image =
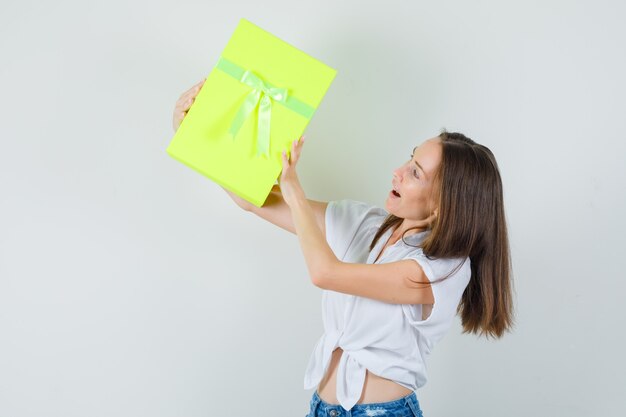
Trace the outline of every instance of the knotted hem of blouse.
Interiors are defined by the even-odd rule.
[[[339,402],[345,410],[350,410],[358,401],[361,395],[366,375],[366,368],[353,357],[350,352],[342,347],[343,352],[337,367],[337,390],[336,395]],[[327,331],[317,343],[312,354],[305,374],[304,383],[304,389],[309,389],[316,388],[322,380],[328,369],[333,351],[340,346],[340,339],[343,334],[343,330]]]

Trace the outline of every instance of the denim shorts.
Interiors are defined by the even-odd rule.
[[[402,398],[388,402],[368,403],[362,403],[356,404],[349,410],[345,410],[341,405],[328,403],[322,400],[315,390],[310,401],[310,408],[309,413],[304,417],[405,417],[423,417],[416,394],[413,392]]]

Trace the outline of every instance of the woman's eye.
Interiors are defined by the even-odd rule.
[[[419,179],[419,177],[416,170],[414,169],[413,168],[413,173],[415,177]],[[411,162],[413,158],[413,154],[411,154],[410,157],[409,162]]]

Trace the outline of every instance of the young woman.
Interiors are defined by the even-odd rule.
[[[324,332],[313,350],[304,378],[304,389],[315,388],[307,417],[366,416],[421,416],[422,412],[415,391],[426,383],[426,359],[434,346],[445,334],[459,312],[464,332],[499,338],[513,327],[511,268],[501,180],[496,160],[490,150],[461,134],[444,131],[416,146],[407,161],[393,172],[389,194],[384,209],[348,199],[326,202],[307,199],[295,173],[305,138],[293,141],[289,154],[283,152],[281,177],[261,209],[225,190],[239,206],[284,229],[297,235],[312,282],[322,290]],[[174,131],[178,128],[204,81],[182,94],[174,110]]]

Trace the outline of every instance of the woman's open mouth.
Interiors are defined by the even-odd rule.
[[[396,190],[391,190],[390,195],[393,198],[401,198],[400,194],[395,191]]]

